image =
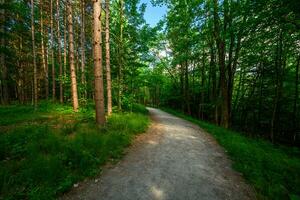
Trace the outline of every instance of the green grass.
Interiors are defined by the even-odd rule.
[[[162,109],[175,115],[197,124],[215,137],[219,144],[226,150],[233,162],[233,168],[242,173],[245,178],[255,189],[258,199],[270,199],[274,200],[278,199],[289,199],[293,200],[300,199],[300,153],[298,148],[278,146],[276,146],[269,142],[261,139],[250,138],[236,132],[205,122],[199,120],[170,109]]]
[[[0,122],[1,131],[0,134],[0,199],[52,199],[71,188],[73,184],[85,178],[99,174],[102,165],[108,161],[112,161],[117,160],[123,156],[125,148],[129,146],[135,135],[145,131],[149,122],[148,116],[140,113],[125,113],[113,114],[108,120],[106,126],[99,129],[94,123],[94,110],[90,108],[81,109],[79,113],[73,113],[71,106],[64,106],[57,104],[52,104],[42,103],[36,113],[31,106],[14,106],[0,107],[0,115],[6,117],[1,117]]]

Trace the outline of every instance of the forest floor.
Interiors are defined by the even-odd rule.
[[[74,113],[71,106],[67,104],[63,105],[49,102],[40,102],[37,112],[31,105],[14,105],[0,106],[0,199],[30,199],[49,200],[54,199],[70,189],[78,182],[83,180],[88,177],[92,177],[101,173],[102,166],[108,162],[115,162],[124,156],[124,151],[131,143],[137,134],[145,132],[147,130],[149,122],[148,111],[142,106],[134,105],[131,112],[115,113],[107,119],[106,125],[100,128],[96,126],[94,117],[95,111],[92,103],[80,108],[79,113]]]
[[[104,199],[119,200],[141,199],[145,200],[150,199],[164,200],[167,199],[200,199],[204,200],[225,199],[237,200],[250,199],[255,199],[254,193],[251,187],[246,184],[240,174],[234,171],[231,167],[231,162],[227,157],[225,152],[217,143],[213,137],[201,129],[197,125],[157,109],[149,108],[152,120],[152,124],[147,133],[137,137],[125,157],[120,162],[115,165],[106,166],[103,171],[102,175],[92,180],[87,180],[79,184],[78,186],[61,198],[64,199]]]

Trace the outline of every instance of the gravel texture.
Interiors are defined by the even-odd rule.
[[[223,150],[212,137],[196,125],[157,109],[149,108],[152,120],[152,125],[146,133],[138,136],[128,150],[127,154],[120,162],[115,165],[107,165],[100,176],[92,180],[87,180],[79,184],[68,193],[64,195],[61,199],[75,199],[94,200],[98,199],[113,200],[203,200],[240,200],[255,199],[255,196],[251,188],[245,182],[239,173],[232,170],[230,161]]]

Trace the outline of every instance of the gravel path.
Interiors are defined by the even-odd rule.
[[[75,188],[69,193],[62,197],[62,199],[81,199],[90,200],[94,199],[117,200],[206,200],[238,200],[255,199],[251,188],[245,183],[240,175],[231,169],[231,164],[224,151],[216,142],[213,138],[202,130],[196,125],[157,109],[149,108],[153,122],[147,133],[138,136],[122,161],[115,165],[105,167],[101,176],[94,180],[89,180],[79,184],[79,187]]]

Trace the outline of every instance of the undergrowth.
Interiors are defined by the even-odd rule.
[[[0,107],[0,125],[2,132],[0,129],[0,199],[54,199],[60,194],[71,188],[73,184],[87,177],[97,175],[101,170],[101,165],[110,160],[115,160],[121,158],[124,153],[124,148],[129,146],[134,135],[145,131],[149,123],[148,116],[140,113],[123,113],[113,114],[108,120],[106,126],[99,128],[94,123],[94,110],[90,107],[81,109],[79,113],[73,113],[71,106],[64,106],[57,104],[42,103],[39,107],[39,110],[35,112],[31,106],[12,106]]]
[[[300,153],[299,148],[278,146],[259,138],[250,138],[236,132],[196,119],[173,110],[164,108],[163,110],[197,124],[215,137],[219,144],[226,150],[233,162],[233,168],[242,173],[245,178],[255,189],[258,199],[262,199],[279,200],[283,199],[300,200]]]

